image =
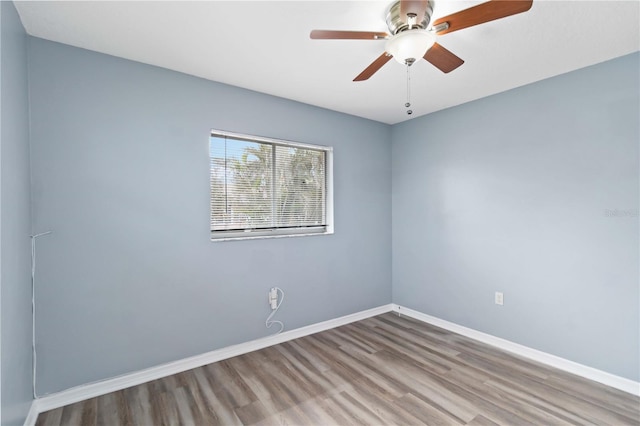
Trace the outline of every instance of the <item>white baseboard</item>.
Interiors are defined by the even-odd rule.
[[[389,304],[314,324],[271,336],[232,346],[146,369],[105,380],[78,386],[56,393],[40,397],[34,400],[24,426],[34,426],[39,413],[137,385],[192,369],[288,341],[344,325],[391,311],[393,306]]]
[[[37,404],[33,401],[24,423],[25,426],[33,426],[36,424],[37,418],[39,413]]]
[[[456,333],[535,361],[606,385],[640,397],[640,383],[629,379],[625,378],[590,367],[544,352],[491,335],[422,313],[393,303],[393,311]]]
[[[126,388],[216,362],[312,334],[392,311],[428,323],[504,350],[635,395],[640,396],[640,383],[534,349],[435,317],[395,304],[389,304],[289,331],[195,356],[101,381],[79,386],[38,398],[34,400],[24,425],[34,426],[39,413]]]

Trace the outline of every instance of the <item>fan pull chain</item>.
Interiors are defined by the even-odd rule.
[[[411,81],[410,74],[410,64],[407,64],[407,101],[405,104],[405,108],[410,108],[411,105],[410,100],[410,79]],[[407,109],[407,115],[411,115],[413,111],[410,109]]]

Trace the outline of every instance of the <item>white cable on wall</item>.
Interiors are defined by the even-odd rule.
[[[35,333],[36,335],[35,322],[35,283],[36,261],[36,238],[53,233],[51,231],[29,236],[31,239],[31,270],[32,292],[32,364],[32,390],[34,398],[38,398],[36,391],[36,366],[37,362],[36,353],[36,340]]]
[[[284,291],[278,287],[274,287],[277,296],[278,291],[281,295],[281,297],[276,306],[275,306],[265,322],[266,328],[271,328],[275,324],[280,324],[280,329],[273,335],[276,335],[280,333],[284,330],[284,326],[283,322],[276,320],[272,320],[273,317],[277,312],[283,302],[284,298]],[[271,302],[271,291],[270,293],[270,304]]]

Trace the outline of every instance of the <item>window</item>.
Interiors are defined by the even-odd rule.
[[[332,148],[237,134],[215,130],[211,132],[210,145],[211,240],[332,233],[332,182],[331,178]]]

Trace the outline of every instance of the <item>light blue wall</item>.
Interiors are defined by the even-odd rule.
[[[393,126],[392,134],[393,302],[636,381],[640,380],[639,239],[639,54],[634,54]],[[496,306],[493,300],[495,291],[504,291],[504,307]]]
[[[393,126],[381,124],[104,55],[32,38],[30,47],[33,232],[54,231],[38,241],[38,393],[48,393],[265,336],[266,291],[276,284],[287,293],[279,316],[290,329],[393,302],[634,380],[639,380],[638,201],[639,55],[632,55]],[[208,237],[208,133],[211,128],[334,146],[336,235],[212,244]],[[505,306],[493,305],[493,291],[504,291]]]
[[[0,5],[0,40],[1,119],[2,125],[0,133],[0,204],[2,208],[0,218],[0,243],[1,329],[0,333],[1,349],[1,425],[22,425],[32,402],[31,345],[31,295],[30,252],[30,187],[27,63],[27,36],[12,2],[2,1]]]
[[[51,392],[266,336],[267,292],[271,286],[281,286],[287,297],[277,316],[290,330],[391,302],[391,271],[390,126],[117,58],[33,38],[30,43],[31,135],[32,148],[34,232],[54,231],[39,240],[37,306],[38,394]],[[209,202],[208,135],[212,128],[334,147],[335,235],[216,243],[209,242]]]

